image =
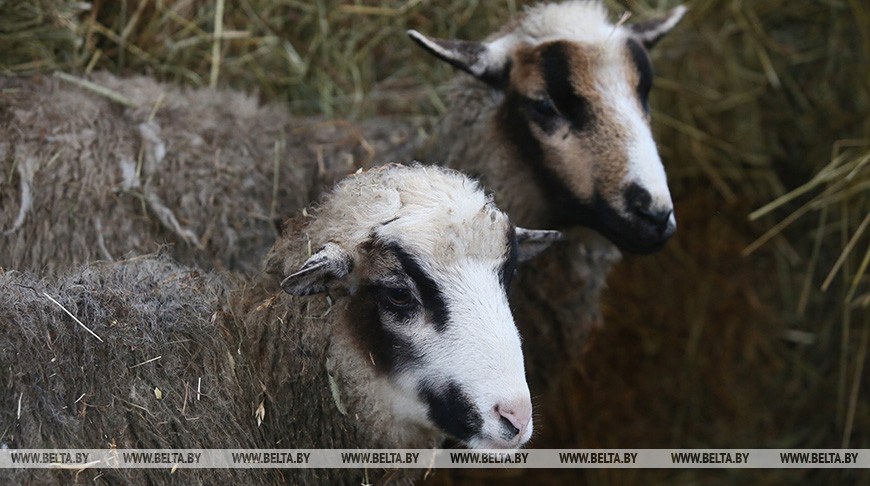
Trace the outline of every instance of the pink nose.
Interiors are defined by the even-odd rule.
[[[531,420],[531,403],[526,399],[496,405],[495,410],[500,416],[501,430],[502,438],[509,441],[525,435]]]

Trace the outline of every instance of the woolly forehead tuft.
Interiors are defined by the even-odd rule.
[[[533,39],[537,43],[558,39],[564,39],[587,43],[598,43],[619,37],[617,33],[623,30],[610,22],[608,11],[599,1],[578,0],[561,3],[548,3],[536,5],[528,8],[519,23],[515,33],[521,37]]]
[[[334,191],[327,196],[318,212],[325,217],[315,223],[325,233],[326,241],[344,241],[351,245],[362,243],[375,234],[382,238],[398,242],[423,255],[462,256],[473,256],[485,258],[499,258],[504,252],[509,224],[507,216],[496,208],[477,182],[456,171],[437,167],[393,165],[354,175],[341,182]]]

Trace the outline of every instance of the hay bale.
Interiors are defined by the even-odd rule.
[[[262,105],[252,96],[230,91],[184,90],[141,77],[122,79],[103,73],[92,77],[100,92],[54,78],[0,78],[0,160],[0,207],[0,246],[9,249],[0,254],[0,267],[52,271],[85,261],[108,260],[152,252],[164,244],[174,245],[172,252],[181,262],[253,272],[278,233],[279,221],[292,214],[340,177],[379,155],[385,146],[400,147],[412,138],[406,124],[390,120],[376,120],[361,126],[315,119],[293,119],[278,105]]]

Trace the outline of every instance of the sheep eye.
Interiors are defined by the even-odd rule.
[[[549,100],[545,98],[539,99],[530,99],[531,106],[534,111],[536,115],[543,117],[552,117],[558,115],[557,111]]]
[[[388,288],[384,290],[384,295],[387,301],[390,305],[399,309],[406,309],[411,307],[413,303],[413,294],[408,289],[402,288]]]

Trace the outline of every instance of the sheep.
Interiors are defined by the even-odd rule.
[[[664,170],[651,133],[647,100],[652,83],[652,69],[647,50],[679,22],[686,10],[681,5],[660,18],[626,25],[610,23],[605,8],[597,1],[584,0],[535,5],[482,42],[429,38],[412,29],[407,34],[429,53],[461,70],[450,85],[447,114],[416,157],[464,170],[495,191],[497,204],[523,226],[560,228],[567,240],[530,265],[515,292],[516,319],[525,341],[531,385],[536,390],[552,380],[569,360],[577,356],[589,332],[601,324],[599,297],[611,266],[620,259],[619,249],[644,255],[659,250],[676,231],[676,220]]]
[[[5,389],[0,394],[0,448],[431,448],[450,437],[470,447],[517,448],[529,441],[533,428],[530,394],[525,377],[519,337],[508,306],[507,294],[517,262],[529,259],[561,236],[557,231],[527,230],[513,226],[476,182],[450,169],[392,165],[347,177],[323,199],[320,206],[292,220],[265,258],[260,278],[252,285],[232,274],[204,272],[176,263],[165,253],[121,261],[92,263],[51,281],[16,271],[0,272],[0,382]],[[305,469],[277,471],[191,470],[120,469],[83,472],[78,481],[88,481],[97,473],[110,482],[132,483],[177,481],[216,484],[231,480],[270,483],[288,479],[303,484],[361,481],[362,471]],[[59,471],[33,470],[13,472],[16,482],[70,479]]]
[[[207,268],[220,267],[254,273],[262,258],[277,237],[281,220],[314,199],[319,193],[388,146],[400,160],[409,160],[401,149],[411,138],[406,124],[384,119],[356,124],[290,117],[283,105],[261,105],[254,96],[226,90],[182,89],[143,76],[121,79],[107,73],[96,73],[87,80],[64,77],[0,78],[0,226],[0,267],[53,272],[95,259],[109,260],[158,251],[159,246],[171,243],[173,255],[182,262]]]

